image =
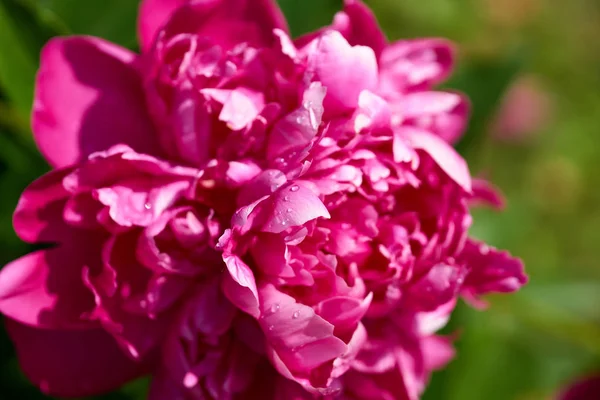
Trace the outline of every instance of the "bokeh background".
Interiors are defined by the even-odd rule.
[[[445,371],[435,373],[424,398],[430,400],[553,400],[558,388],[577,376],[600,370],[600,61],[600,0],[367,0],[391,40],[423,36],[443,36],[457,42],[459,58],[456,73],[445,86],[468,93],[474,103],[471,127],[457,148],[469,161],[473,174],[488,177],[505,192],[508,203],[505,213],[476,209],[473,234],[524,259],[532,282],[517,295],[492,297],[486,313],[460,305],[446,331],[458,334],[458,356]],[[0,266],[32,249],[18,240],[11,229],[11,215],[23,187],[48,169],[34,146],[28,122],[35,74],[42,45],[53,35],[88,34],[102,37],[136,50],[135,22],[139,0],[0,0]],[[330,22],[343,0],[280,0],[295,36]],[[19,371],[10,341],[0,327],[0,400],[47,399],[28,383]],[[144,399],[147,381],[141,380],[101,399]]]

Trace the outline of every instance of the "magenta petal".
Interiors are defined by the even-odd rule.
[[[223,291],[229,300],[235,305],[243,311],[257,318],[260,313],[258,307],[259,299],[254,275],[252,271],[239,257],[232,255],[226,255],[224,258],[229,274],[225,275],[222,282]]]
[[[426,131],[421,130],[408,127],[403,127],[397,130],[397,134],[394,140],[400,140],[405,139],[416,149],[422,150],[429,154],[445,173],[466,191],[471,193],[471,178],[467,163],[449,144],[439,137]]]
[[[138,21],[138,36],[141,47],[143,51],[148,50],[152,45],[158,32],[177,8],[191,1],[189,0],[142,0],[140,3]]]
[[[454,50],[452,44],[443,39],[430,39],[404,40],[393,43],[385,48],[382,53],[380,59],[381,77],[380,86],[383,91],[391,93],[398,91],[403,91],[407,89],[419,89],[428,88],[445,80],[450,74],[454,61]]]
[[[135,54],[101,39],[86,37],[53,38],[44,48],[41,55],[41,66],[37,76],[35,98],[32,117],[32,127],[39,149],[53,166],[58,167],[70,165],[86,158],[90,154],[120,143],[127,144],[137,151],[152,154],[160,154],[153,126],[146,110],[145,98],[137,68]]]
[[[362,45],[370,47],[374,50],[376,56],[378,57],[386,46],[387,42],[385,35],[379,26],[376,18],[372,11],[360,0],[344,0],[344,10],[335,15],[332,27],[342,33],[351,45]]]
[[[474,179],[472,183],[473,185],[473,198],[471,201],[471,203],[476,205],[481,204],[489,206],[494,208],[498,210],[502,210],[505,206],[506,202],[500,190],[487,180],[483,179]]]
[[[291,227],[296,227],[304,225],[307,222],[320,217],[329,218],[329,212],[318,196],[314,194],[311,190],[301,185],[292,182],[280,189],[264,201],[258,204],[251,214],[249,218],[255,226],[260,223],[262,225],[259,229],[264,232],[280,233]]]
[[[60,241],[61,237],[65,235],[69,229],[63,220],[63,209],[69,194],[62,184],[63,180],[71,171],[70,169],[52,171],[31,183],[22,194],[13,215],[13,225],[18,236],[23,240],[30,243],[41,242],[53,242]]]
[[[83,267],[86,263],[87,251],[90,259],[94,257],[94,251],[88,246],[79,242],[79,249],[60,247],[48,250],[42,250],[25,256],[5,266],[0,273],[0,311],[7,316],[22,323],[39,327],[59,329],[72,328],[84,325],[80,318],[82,314],[91,310],[94,304],[92,294],[83,284],[81,276]],[[99,258],[99,252],[95,255]]]
[[[168,37],[172,37],[180,33],[194,33],[209,38],[225,49],[233,48],[242,41],[256,47],[270,47],[276,44],[278,40],[273,30],[278,29],[288,32],[287,23],[280,9],[274,0],[197,0],[188,2],[173,13],[164,28],[164,34]],[[148,48],[152,38],[142,37],[144,48]],[[152,30],[148,29],[147,33],[142,32],[148,36]]]
[[[596,400],[600,391],[600,373],[597,372],[593,375],[591,375],[577,381],[560,394],[557,400]]]
[[[378,68],[375,54],[371,48],[364,46],[351,46],[338,31],[330,31],[323,34],[316,42],[314,48],[309,49],[309,65],[313,68],[316,75],[315,80],[321,82],[327,91],[324,102],[327,113],[335,114],[355,108],[358,104],[359,95],[364,90],[372,91],[376,88],[378,80]]]
[[[6,328],[15,345],[20,365],[27,377],[45,393],[57,396],[74,397],[94,395],[115,390],[123,384],[145,373],[147,368],[145,363],[135,362],[125,356],[111,337],[101,329],[67,331],[53,330],[42,330],[26,326],[7,318]]]
[[[493,292],[506,293],[515,291],[528,282],[528,278],[524,271],[524,267],[521,260],[511,256],[508,252],[499,250],[480,242],[468,240],[458,260],[465,263],[469,271],[464,283],[463,290],[463,294],[469,299],[473,299],[477,305],[477,297],[480,295]]]
[[[333,335],[334,326],[316,314],[312,308],[299,303],[293,298],[279,291],[273,285],[266,285],[260,288],[261,308],[261,318],[259,322],[265,333],[267,340],[279,357],[290,371],[308,372],[312,369],[345,353],[347,347],[344,342]]]

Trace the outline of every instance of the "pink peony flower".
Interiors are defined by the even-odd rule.
[[[369,9],[359,0],[347,0],[331,26],[292,41],[280,11],[271,0],[144,0],[140,10],[140,56],[94,37],[54,38],[43,50],[32,121],[37,144],[55,169],[26,188],[14,214],[14,228],[24,241],[52,245],[7,265],[0,274],[0,306],[25,374],[45,392],[63,396],[80,396],[108,391],[142,374],[152,373],[150,399],[419,399],[432,370],[441,368],[454,356],[450,338],[436,333],[448,320],[459,296],[480,307],[487,292],[513,292],[528,281],[520,261],[503,252],[468,238],[469,207],[481,201],[496,206],[502,201],[487,182],[472,180],[466,163],[451,147],[466,126],[468,104],[461,94],[432,90],[451,73],[452,49],[440,39],[408,40],[389,44]]]

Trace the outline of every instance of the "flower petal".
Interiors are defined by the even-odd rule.
[[[347,348],[345,343],[333,335],[334,326],[316,314],[312,308],[299,303],[293,298],[277,290],[274,286],[269,284],[261,287],[259,291],[261,302],[261,318],[259,322],[267,338],[267,341],[290,371],[307,372],[324,363],[333,360],[346,352]]]
[[[82,274],[83,266],[97,267],[91,263],[100,262],[100,256],[99,249],[92,245],[94,238],[89,237],[73,242],[68,246],[63,246],[47,250],[42,250],[25,256],[5,266],[0,273],[0,311],[7,316],[24,324],[53,329],[66,329],[88,324],[79,318],[84,313],[92,310],[94,303],[92,293],[83,285]]]
[[[138,37],[142,50],[145,51],[151,47],[158,32],[167,21],[170,16],[181,6],[191,1],[189,0],[142,0],[140,3],[138,21]]]
[[[13,216],[13,225],[18,236],[23,240],[30,243],[41,242],[58,242],[70,229],[63,220],[63,209],[70,193],[62,186],[63,179],[70,173],[72,169],[64,169],[49,172],[29,185],[22,193]]]
[[[344,0],[344,10],[336,15],[333,22],[333,28],[341,32],[351,45],[363,45],[372,48],[378,58],[381,53],[386,46],[387,42],[385,35],[379,26],[376,18],[372,11],[360,0]]]
[[[141,152],[155,154],[160,154],[153,126],[147,113],[145,99],[136,65],[135,55],[127,50],[100,39],[87,37],[53,38],[44,48],[41,55],[41,66],[37,76],[35,97],[32,116],[32,127],[39,149],[54,167],[67,166],[86,158],[91,153],[105,149],[117,143],[124,143]]]
[[[466,191],[471,193],[471,178],[467,163],[450,145],[438,136],[419,129],[408,127],[403,127],[396,131],[396,136],[394,140],[402,140],[401,138],[407,139],[410,144],[416,149],[422,150],[429,154],[445,173]]]
[[[524,266],[520,259],[512,257],[508,252],[499,250],[480,242],[472,240],[468,240],[461,254],[457,261],[466,263],[469,272],[465,280],[463,288],[463,294],[467,299],[472,300],[475,306],[484,305],[478,300],[478,296],[493,292],[506,293],[515,291],[528,282],[528,278],[524,271]]]
[[[27,377],[45,393],[57,396],[74,397],[93,395],[114,390],[146,372],[148,365],[144,362],[134,362],[123,354],[113,339],[101,329],[67,331],[53,330],[42,330],[26,326],[7,318],[6,323],[7,331],[15,344],[20,366]]]
[[[454,61],[454,50],[452,44],[443,39],[432,38],[430,39],[404,40],[393,43],[384,49],[380,58],[380,66],[381,74],[380,87],[384,92],[392,94],[405,91],[407,89],[426,89],[445,80],[450,74]]]
[[[288,32],[287,23],[281,11],[274,0],[198,0],[188,2],[174,12],[168,20],[161,34],[167,37],[172,37],[180,33],[192,33],[208,38],[225,49],[233,48],[241,42],[240,37],[247,43],[255,47],[270,47],[276,44],[278,39],[273,30],[278,29]],[[152,43],[151,33],[158,27],[150,25],[142,31],[142,45],[144,49],[148,49]],[[147,11],[141,18],[141,23],[143,23]]]
[[[324,102],[326,113],[338,114],[354,108],[358,105],[359,95],[364,90],[373,90],[377,87],[378,75],[378,68],[375,54],[371,48],[364,46],[351,46],[338,31],[330,31],[324,33],[321,37],[315,40],[314,45],[309,46],[308,53],[309,57],[308,62],[310,67],[314,69],[315,79],[323,84],[327,91]]]

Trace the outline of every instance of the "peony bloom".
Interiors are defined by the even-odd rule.
[[[451,147],[466,126],[468,104],[461,94],[433,90],[452,70],[452,48],[439,38],[388,43],[369,9],[359,0],[347,0],[331,26],[292,41],[281,13],[272,0],[145,0],[140,4],[140,56],[94,37],[53,38],[43,50],[32,120],[36,143],[55,169],[31,184],[23,193],[14,215],[14,228],[23,240],[50,246],[7,265],[0,274],[0,305],[25,374],[45,392],[62,396],[79,396],[109,391],[143,374],[152,374],[150,399],[419,399],[432,370],[441,368],[454,356],[450,338],[436,333],[448,320],[459,296],[480,307],[485,293],[515,291],[528,281],[520,261],[503,252],[469,238],[470,207],[479,202],[499,205],[500,199],[487,182],[472,180],[466,163]]]

